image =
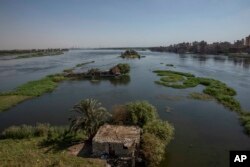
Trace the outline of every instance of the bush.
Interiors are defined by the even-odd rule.
[[[123,64],[121,63],[116,66],[120,69],[121,74],[126,74],[130,72],[130,68],[129,64],[125,63],[127,64]]]
[[[174,134],[174,129],[172,125],[171,125],[166,121],[158,120],[157,118],[157,120],[147,123],[143,128],[144,133],[149,133],[154,135],[161,140],[166,144],[170,142],[173,138]]]
[[[37,123],[36,126],[24,125],[16,126],[12,126],[4,130],[1,134],[1,138],[8,139],[21,139],[35,137],[45,137],[49,135],[49,133],[53,136],[59,136],[63,133],[68,130],[68,127],[55,127],[51,126],[48,124]]]
[[[116,105],[118,106],[114,106],[112,110],[112,122],[115,124],[129,124],[129,116],[125,106],[123,105]]]
[[[137,125],[141,127],[143,127],[145,124],[154,120],[158,117],[156,110],[156,108],[147,102],[145,101],[140,101],[136,102],[127,103],[125,107],[128,113],[128,116],[129,124]]]
[[[159,166],[160,162],[163,160],[165,152],[165,149],[166,145],[158,138],[153,134],[148,133],[144,133],[142,136],[142,153],[146,161],[146,165],[150,167],[154,167]]]

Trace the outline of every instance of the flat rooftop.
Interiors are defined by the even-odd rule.
[[[139,143],[140,141],[140,134],[141,130],[139,127],[135,126],[131,126],[115,125],[110,125],[106,124],[102,126],[101,126],[93,139],[93,141],[100,143]]]

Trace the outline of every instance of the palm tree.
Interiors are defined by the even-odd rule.
[[[101,103],[94,99],[87,99],[81,101],[73,107],[72,111],[78,113],[78,116],[69,118],[71,122],[70,126],[70,130],[74,132],[78,132],[76,131],[81,130],[87,131],[86,132],[90,140],[93,136],[94,136],[100,126],[107,122],[111,115],[105,108],[101,106]]]

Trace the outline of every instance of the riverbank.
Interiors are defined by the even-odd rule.
[[[70,50],[66,49],[33,49],[31,50],[1,50],[0,52],[0,56],[8,56],[12,58],[13,59],[29,58],[34,57],[52,56],[60,55],[65,53],[66,52]]]

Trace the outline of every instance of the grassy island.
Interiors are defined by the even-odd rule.
[[[90,63],[94,63],[94,61],[91,62],[89,62],[78,64],[73,68],[69,69],[65,69],[62,73],[57,74],[49,75],[41,79],[33,81],[30,81],[22,85],[11,91],[7,92],[0,92],[0,112],[3,111],[7,110],[12,107],[26,100],[40,96],[46,93],[52,92],[58,85],[61,82],[65,80],[72,80],[89,78],[94,79],[99,78],[97,79],[106,78],[111,78],[109,79],[116,78],[117,80],[121,79],[121,81],[129,77],[122,77],[126,75],[130,72],[130,66],[127,64],[118,64],[110,69],[109,71],[101,71],[98,69],[91,69],[86,73],[74,73],[74,69]]]
[[[121,57],[124,58],[133,58],[131,59],[135,58],[139,58],[140,60],[141,57],[138,52],[137,52],[134,50],[130,50],[132,49],[128,50],[127,50],[121,54]]]
[[[157,70],[153,72],[155,73],[161,77],[159,81],[155,81],[155,83],[168,87],[176,88],[179,89],[183,89],[187,88],[196,87],[197,85],[201,85],[205,86],[205,88],[202,93],[191,93],[189,97],[196,99],[209,100],[213,98],[215,99],[221,104],[227,108],[238,113],[240,115],[243,126],[244,126],[247,133],[250,134],[250,115],[248,112],[244,112],[241,107],[240,102],[233,97],[236,95],[236,91],[232,88],[228,86],[224,83],[218,80],[213,79],[211,78],[197,77],[191,73],[187,73],[175,71],[167,70]]]

